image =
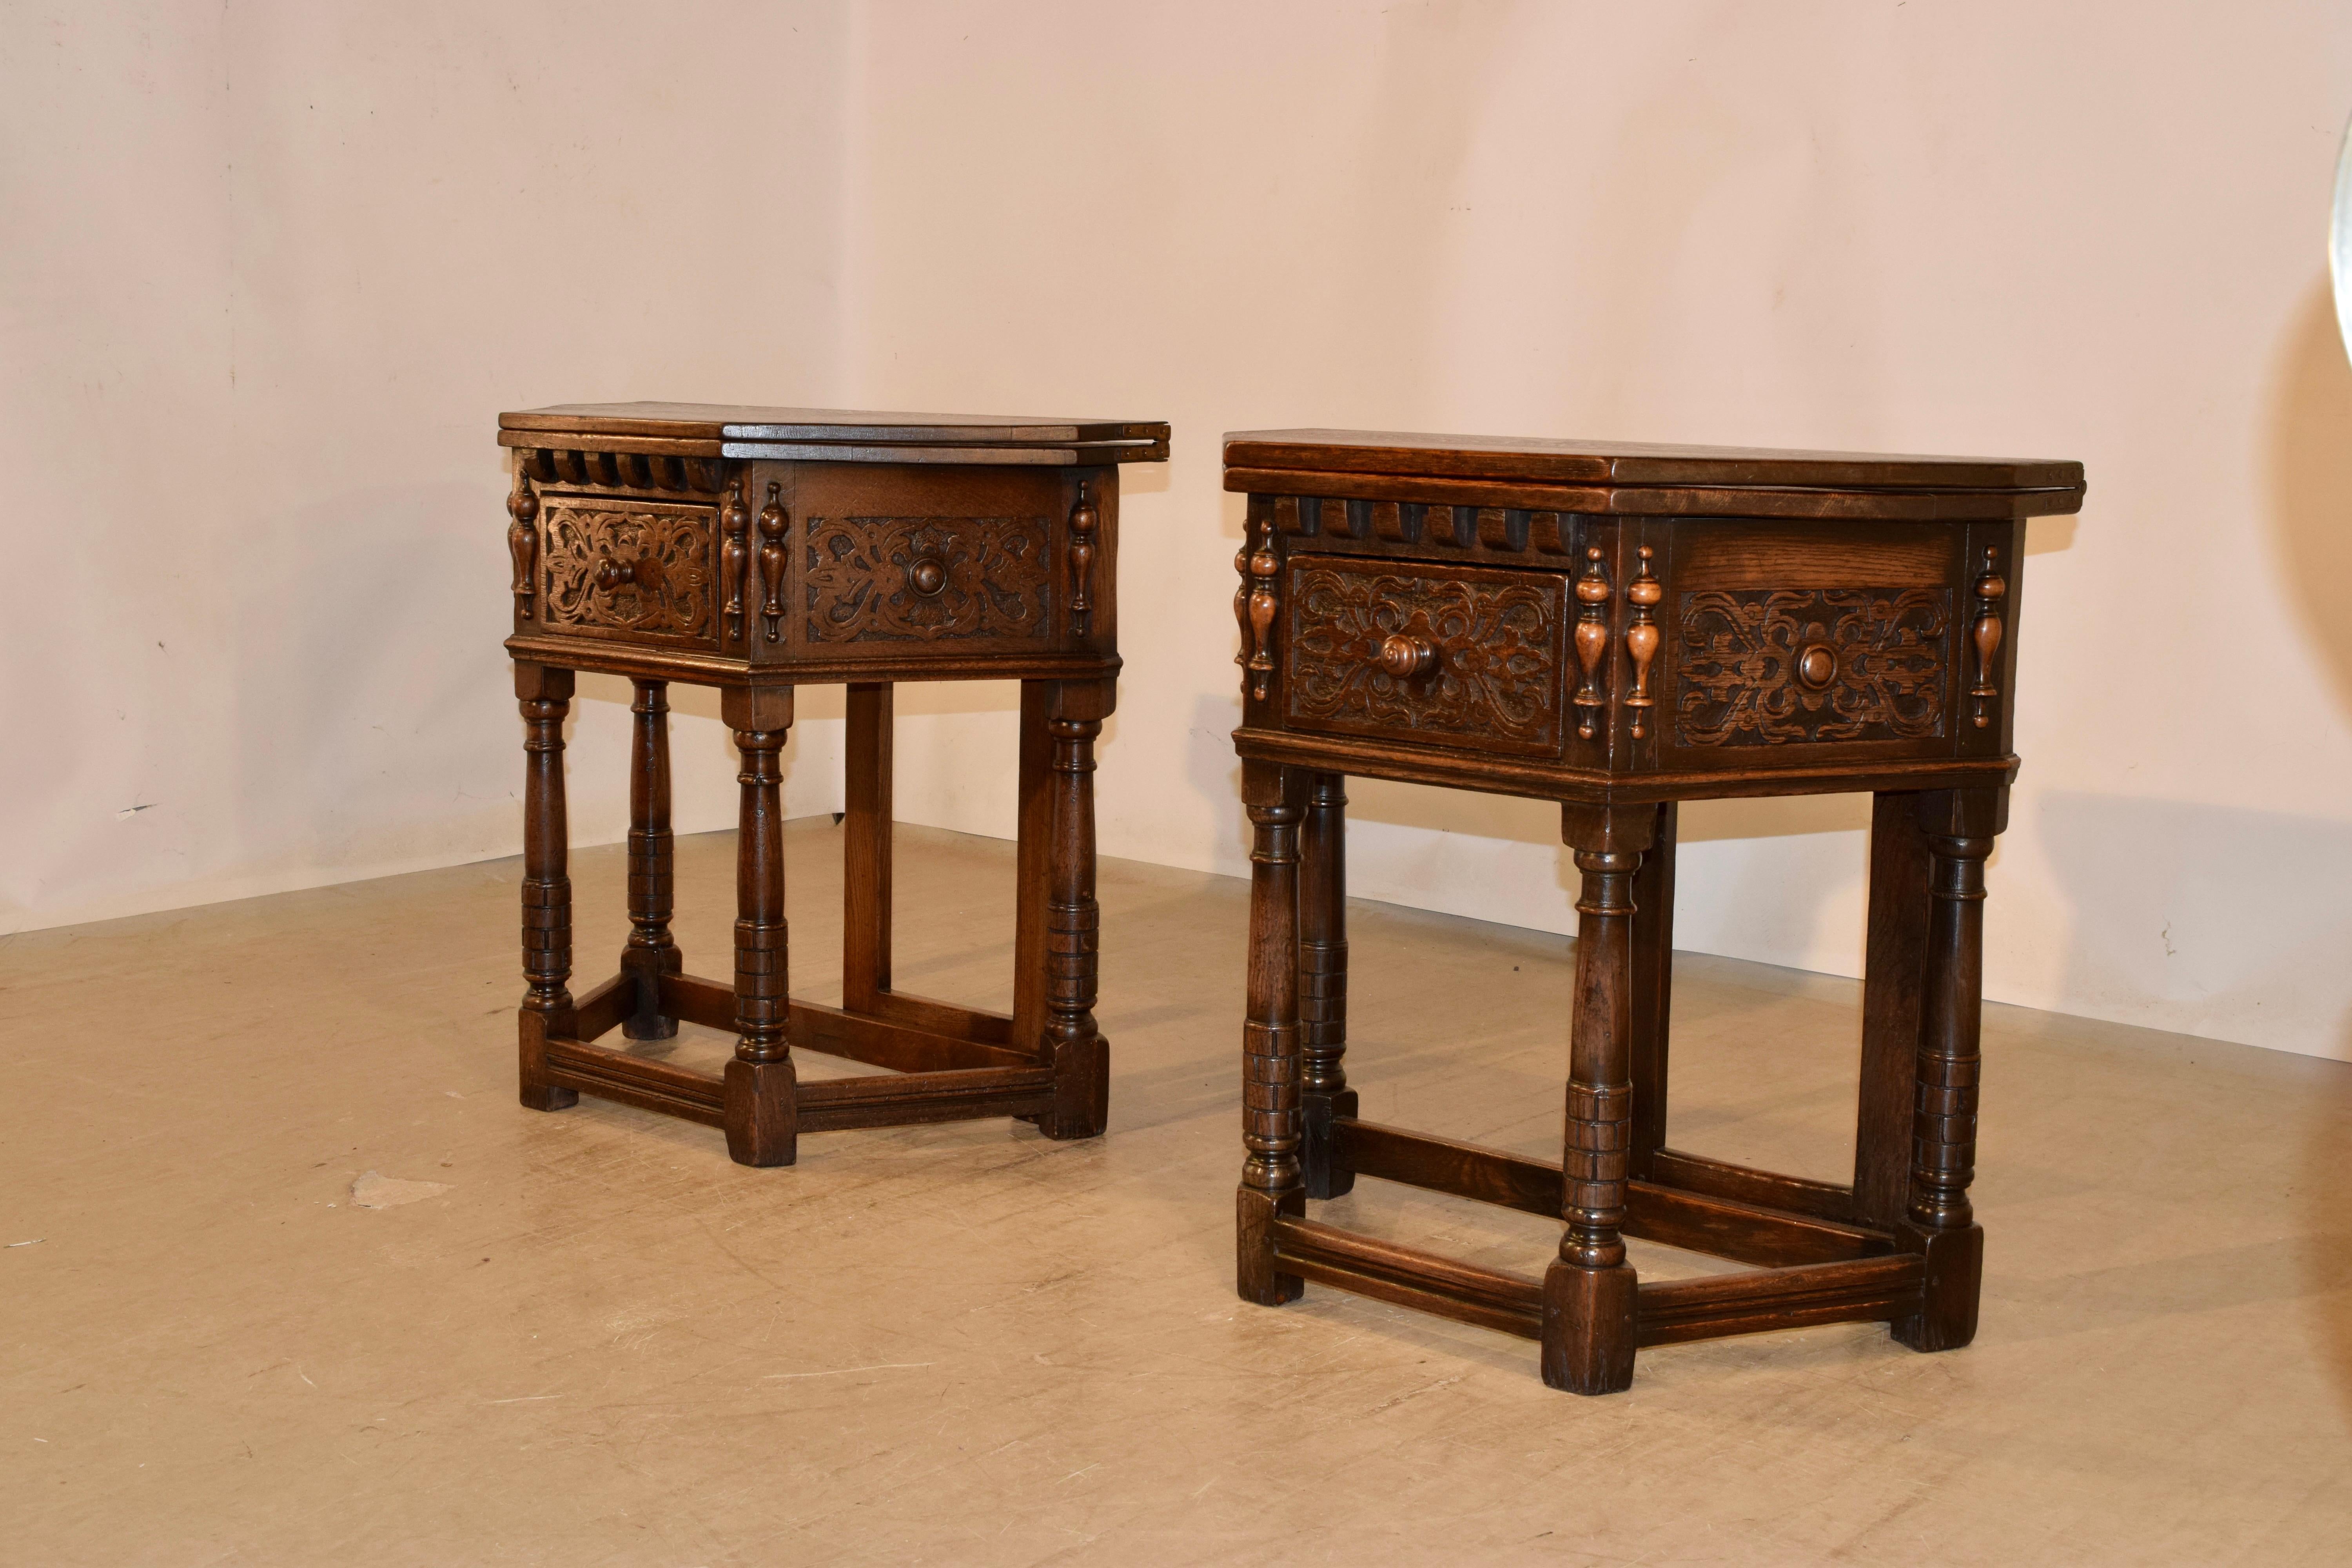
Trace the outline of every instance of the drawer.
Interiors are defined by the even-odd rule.
[[[717,521],[716,507],[556,491],[542,497],[541,530],[541,625],[550,631],[647,644],[715,649],[719,643],[715,598]]]
[[[1364,735],[1419,743],[1554,758],[1563,750],[1568,583],[1564,574],[1372,562],[1304,553],[1290,558],[1284,586],[1283,697],[1285,719],[1292,730]]]
[[[1790,525],[1773,528],[1699,521],[1685,524],[1674,545],[1670,586],[1661,611],[1664,692],[1671,706],[1660,740],[1669,764],[1688,765],[1736,751],[1761,762],[1846,754],[1933,755],[1949,752],[1968,721],[1966,626],[1973,611],[1963,567],[1964,531],[1958,527],[1912,526],[1896,531]]]
[[[1039,647],[1053,637],[1053,525],[1047,515],[989,516],[896,515],[813,515],[805,520],[803,541],[803,636],[811,646],[951,642],[982,649]]]

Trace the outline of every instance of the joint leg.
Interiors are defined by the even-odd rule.
[[[1563,1237],[1544,1280],[1541,1351],[1543,1378],[1548,1385],[1587,1395],[1621,1391],[1632,1383],[1635,1348],[1637,1279],[1622,1239],[1633,1120],[1631,1061],[1633,1017],[1633,883],[1659,820],[1654,807],[1595,807],[1564,806],[1564,835],[1581,874],[1576,981],[1563,1164]]]
[[[788,932],[785,920],[780,761],[793,716],[791,689],[728,689],[722,695],[722,710],[741,754],[734,991],[739,1043],[725,1073],[724,1118],[730,1153],[738,1163],[757,1166],[789,1165],[795,1159],[794,1073],[788,1045]]]
[[[1907,1211],[1897,1235],[1927,1261],[1922,1313],[1892,1324],[1894,1338],[1921,1352],[1954,1349],[1969,1344],[1976,1331],[1981,1275],[1982,1231],[1974,1222],[1968,1193],[1973,1173],[1979,1079],[1984,862],[2005,819],[2005,790],[1929,792],[1919,797],[1920,823],[1927,837],[1929,904],[1921,984],[1918,1042],[1914,1068],[1913,1149]]]
[[[1276,1214],[1303,1215],[1305,1197],[1300,1155],[1303,1142],[1297,952],[1298,847],[1302,777],[1276,765],[1250,762],[1244,765],[1244,793],[1254,831],[1247,1017],[1244,1026],[1244,1142],[1247,1152],[1237,1197],[1237,1290],[1244,1300],[1268,1306],[1294,1300],[1303,1292],[1304,1279],[1277,1269],[1271,1227]]]
[[[1108,683],[1064,683],[1053,689],[1047,729],[1052,739],[1047,784],[1051,825],[1046,858],[1045,1014],[1043,1046],[1055,1073],[1055,1107],[1037,1123],[1046,1137],[1066,1141],[1099,1136],[1106,1128],[1108,1105],[1108,1049],[1092,1010],[1097,998],[1099,953],[1099,910],[1096,891],[1097,854],[1093,789],[1094,745],[1110,707]]]
[[[520,1102],[533,1110],[555,1110],[577,1104],[578,1091],[546,1081],[545,1047],[549,1036],[571,1036],[577,1028],[572,999],[565,985],[571,971],[571,887],[568,878],[568,830],[563,769],[562,727],[574,687],[573,671],[520,662],[514,668],[517,695],[526,729],[526,784],[524,800],[524,876],[521,889],[521,938],[527,990],[519,1015]]]

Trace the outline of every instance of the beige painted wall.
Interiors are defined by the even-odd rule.
[[[1302,423],[2077,457],[2092,476],[2084,515],[2032,530],[2015,819],[1993,868],[1988,990],[2004,1000],[2352,1058],[2352,383],[2325,297],[2322,246],[2335,144],[2352,100],[2352,15],[2335,5],[1853,4],[680,6],[663,14],[551,6],[279,8],[232,2],[110,21],[62,6],[12,9],[5,54],[6,521],[21,573],[8,700],[5,894],[23,926],[511,851],[517,733],[493,646],[502,611],[498,462],[484,436],[498,407],[590,396],[736,397],[1171,418],[1175,463],[1129,475],[1122,558],[1128,679],[1099,774],[1107,852],[1238,871],[1228,598],[1239,509],[1216,488],[1220,431]],[[1851,973],[1859,947],[1860,803],[1831,800],[1690,810],[1679,944]],[[1534,805],[1358,785],[1358,892],[1554,929],[1568,920],[1555,818]],[[976,686],[902,696],[900,815],[987,833],[1011,827],[1010,689]],[[583,839],[619,833],[618,701],[606,689],[581,706],[572,777]],[[730,821],[732,768],[708,717],[679,737],[684,823]],[[839,727],[820,716],[796,743],[794,809],[834,804]]]
[[[0,43],[0,482],[16,589],[7,619],[9,767],[0,784],[0,897],[9,926],[57,924],[516,852],[519,727],[502,656],[499,409],[678,388],[750,398],[784,383],[824,388],[839,376],[844,20],[827,5],[678,6],[659,28],[629,5],[166,4],[9,5]],[[584,843],[625,835],[626,682],[584,679],[573,725],[572,826]],[[697,827],[732,823],[733,763],[710,693],[679,693],[680,818]],[[802,735],[792,804],[805,812],[835,805],[838,722]]]

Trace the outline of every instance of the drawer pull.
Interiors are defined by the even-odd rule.
[[[604,592],[610,593],[624,585],[634,584],[636,578],[635,563],[617,561],[608,555],[602,559],[594,579],[595,586]]]
[[[1378,658],[1381,668],[1392,678],[1403,679],[1423,676],[1432,671],[1437,664],[1437,651],[1430,642],[1420,637],[1399,634],[1389,636],[1381,645]]]
[[[948,578],[946,567],[937,557],[926,556],[916,561],[908,569],[908,584],[913,592],[924,597],[935,596],[945,587]]]

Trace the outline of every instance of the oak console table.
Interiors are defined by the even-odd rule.
[[[1898,1341],[1924,1352],[1966,1345],[1975,1330],[1982,1243],[1969,1204],[1977,1114],[1983,865],[2007,815],[2024,518],[2079,509],[2081,465],[1296,430],[1229,435],[1225,488],[1248,494],[1241,573],[1244,794],[1255,837],[1237,1285],[1245,1300],[1279,1305],[1315,1281],[1538,1340],[1545,1383],[1586,1394],[1629,1387],[1637,1347],[1803,1324],[1885,1320]],[[1581,879],[1562,1163],[1551,1163],[1362,1121],[1347,1078],[1342,781],[1349,773],[1556,800]],[[1857,1154],[1851,1185],[1799,1180],[1672,1148],[1665,1136],[1675,804],[1684,798],[1874,792]],[[1375,1176],[1564,1220],[1559,1253],[1539,1280],[1376,1240],[1305,1217],[1306,1201],[1347,1194],[1357,1176]],[[1638,1283],[1622,1239],[1636,1237],[1758,1267],[1699,1279]]]
[[[1107,1116],[1107,1052],[1093,1018],[1097,949],[1092,747],[1115,695],[1118,464],[1166,459],[1168,426],[1152,422],[1015,419],[647,403],[561,406],[500,416],[499,442],[516,453],[509,500],[514,673],[527,734],[522,944],[528,989],[520,1012],[520,1100],[543,1111],[569,1107],[583,1092],[724,1129],[730,1156],[751,1166],[792,1164],[800,1131],[998,1116],[1026,1117],[1056,1140],[1097,1136]],[[892,682],[984,678],[1022,680],[1014,1007],[1008,1016],[895,991],[890,974]],[[614,975],[575,1000],[565,987],[572,967],[562,728],[579,669],[628,677],[635,687],[628,890],[632,930]],[[848,686],[844,1005],[834,1009],[789,998],[779,765],[799,684]],[[673,908],[667,688],[674,679],[714,687],[743,760],[732,984],[688,976],[668,928]],[[593,1042],[614,1028],[640,1042],[674,1037],[680,1018],[738,1036],[722,1078]],[[795,1083],[793,1046],[895,1069],[899,1074]]]

